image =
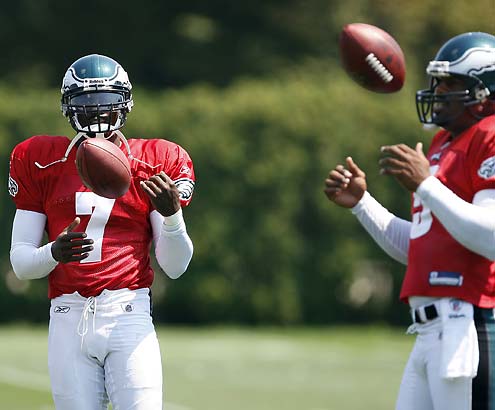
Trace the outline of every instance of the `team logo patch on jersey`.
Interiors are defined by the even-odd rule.
[[[17,182],[9,175],[8,182],[8,188],[9,194],[13,197],[15,197],[17,195],[18,191],[18,186]]]
[[[184,201],[189,200],[192,196],[194,189],[195,184],[194,181],[188,178],[181,178],[179,179],[174,181],[174,183],[178,189],[180,195],[180,199]]]
[[[488,179],[495,175],[495,156],[487,159],[483,161],[478,171],[478,175],[482,178],[484,179]]]

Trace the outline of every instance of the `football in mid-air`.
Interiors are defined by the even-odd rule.
[[[131,172],[129,162],[127,158],[120,148],[111,141],[101,138],[87,138],[79,145],[76,155],[76,166],[78,173],[86,187],[98,195],[108,198],[115,199],[122,196],[128,191],[131,180]]]
[[[347,73],[359,84],[368,90],[380,93],[392,93],[401,89],[405,80],[405,59],[402,49],[393,37],[385,31],[373,25],[361,23],[352,23],[344,26],[341,32],[339,41],[341,61]]]

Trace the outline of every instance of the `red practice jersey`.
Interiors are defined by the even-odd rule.
[[[401,299],[406,300],[410,296],[454,297],[462,299],[482,308],[495,308],[495,263],[465,248],[450,235],[427,207],[423,206],[419,198],[413,194],[411,235],[408,258],[408,266],[401,292]],[[466,202],[472,203],[475,194],[481,190],[495,190],[495,116],[490,116],[482,120],[451,140],[449,132],[442,130],[435,135],[428,153],[431,172],[446,186]]]
[[[163,171],[175,182],[180,191],[182,207],[190,203],[194,187],[194,173],[191,158],[183,148],[169,141],[154,139],[128,139],[131,153],[138,160],[130,160],[132,179],[128,192],[117,200],[99,197],[84,186],[77,172],[75,164],[76,148],[72,149],[66,161],[54,163],[46,168],[41,168],[63,157],[70,143],[69,138],[57,136],[35,136],[17,145],[12,152],[10,164],[9,190],[18,209],[42,213],[47,216],[46,231],[51,242],[79,215],[81,222],[74,231],[86,231],[89,238],[94,240],[94,249],[84,261],[64,264],[59,263],[49,276],[49,298],[77,291],[86,297],[99,295],[104,289],[114,290],[124,288],[134,289],[150,287],[153,280],[153,272],[150,266],[150,250],[152,242],[152,231],[149,215],[154,209],[149,199],[140,186],[141,181]],[[121,148],[127,156],[125,146],[121,143]]]

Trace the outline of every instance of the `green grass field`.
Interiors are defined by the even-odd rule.
[[[165,387],[165,410],[380,410],[393,409],[402,371],[414,338],[407,336],[400,329],[376,328],[275,329],[223,328],[172,328],[160,327],[158,331],[164,365]],[[10,327],[0,327],[0,408],[11,410],[53,410],[47,367],[47,333],[44,327]]]

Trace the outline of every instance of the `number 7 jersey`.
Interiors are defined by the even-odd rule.
[[[417,196],[413,194],[412,219],[407,271],[402,285],[401,299],[406,300],[411,296],[454,297],[462,299],[483,308],[495,308],[495,263],[467,249],[452,237],[429,209],[425,207]],[[451,140],[448,132],[443,130],[436,134],[432,142],[428,155],[431,173],[458,196],[468,203],[472,203],[476,194],[482,191],[495,198],[495,186],[495,115],[482,120]]]
[[[9,191],[18,209],[37,212],[47,215],[46,230],[49,241],[53,241],[78,215],[82,221],[74,230],[87,232],[87,237],[94,240],[94,249],[84,261],[64,264],[59,263],[49,275],[49,299],[76,291],[86,297],[99,295],[104,289],[114,290],[124,288],[134,289],[150,287],[153,281],[153,272],[150,265],[150,251],[153,237],[149,215],[154,209],[148,197],[139,185],[141,181],[163,171],[174,181],[180,192],[182,207],[190,204],[195,182],[192,160],[186,151],[178,145],[165,140],[128,139],[130,150],[135,160],[130,161],[132,177],[130,188],[124,196],[116,199],[110,199],[98,196],[84,186],[75,167],[76,149],[72,150],[65,162],[55,162],[65,154],[70,142],[69,138],[57,136],[35,136],[17,145],[10,156]],[[121,149],[127,154],[122,143]]]

